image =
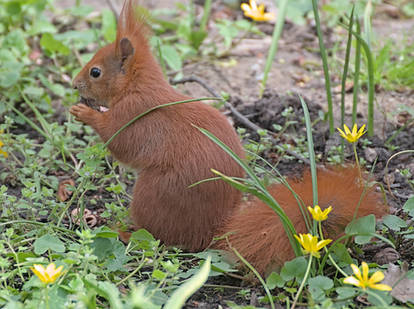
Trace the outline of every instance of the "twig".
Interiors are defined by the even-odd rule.
[[[181,84],[189,82],[195,82],[202,86],[205,90],[206,89],[212,96],[220,98],[219,94],[203,80],[197,76],[191,75],[191,76],[176,80],[172,80],[169,82],[173,85]],[[252,122],[243,115],[227,101],[223,101],[225,106],[229,109],[234,116],[244,125],[255,132],[263,129]],[[291,150],[286,149],[285,152],[294,157],[302,161],[308,165],[310,165],[310,161],[306,158],[299,154]]]
[[[221,96],[211,87],[203,80],[200,78],[196,76],[192,75],[192,76],[187,77],[177,80],[172,80],[171,83],[173,85],[180,84],[188,82],[195,82],[199,84],[215,97],[221,98]],[[256,132],[259,130],[264,130],[261,128],[253,123],[244,116],[228,102],[224,100],[224,104],[232,113],[242,124]]]

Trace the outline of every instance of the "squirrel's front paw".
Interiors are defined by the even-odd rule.
[[[84,104],[79,104],[72,106],[70,109],[70,113],[75,116],[75,119],[84,123],[87,124],[91,125],[96,119],[99,115],[99,112],[96,111]]]

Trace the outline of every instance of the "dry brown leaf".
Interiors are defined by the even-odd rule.
[[[98,220],[96,216],[88,209],[84,209],[84,212],[82,218],[84,223],[89,227],[93,227],[97,225]],[[79,218],[80,220],[79,210],[80,209],[76,208],[72,210],[71,215],[72,222],[77,225],[79,225]]]
[[[63,180],[59,183],[57,195],[59,200],[62,202],[63,202],[69,199],[69,197],[74,193],[67,189],[68,184],[70,186],[75,186],[75,182],[71,179],[66,179],[64,180]]]
[[[385,279],[381,282],[388,285],[392,287],[391,295],[398,300],[404,303],[409,302],[414,304],[414,280],[406,278],[407,270],[402,269],[398,266],[393,264],[389,264],[388,270],[384,273]]]

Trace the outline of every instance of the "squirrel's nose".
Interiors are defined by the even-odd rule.
[[[80,89],[79,88],[79,83],[80,85],[79,80],[77,77],[79,76],[77,76],[73,79],[72,84],[72,88],[76,90]]]

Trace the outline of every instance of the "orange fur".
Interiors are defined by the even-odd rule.
[[[241,193],[221,181],[211,181],[189,188],[191,184],[215,176],[209,169],[214,168],[230,176],[243,177],[243,170],[215,144],[203,135],[194,125],[208,130],[232,148],[239,156],[243,157],[243,150],[237,135],[225,117],[214,108],[201,102],[194,102],[158,109],[135,122],[115,138],[109,146],[111,153],[120,161],[138,170],[140,175],[134,187],[133,200],[130,206],[130,214],[137,228],[146,228],[156,237],[171,245],[179,245],[190,250],[201,250],[208,246],[216,229],[225,217],[229,216],[240,200]],[[72,107],[71,112],[76,118],[93,127],[103,140],[107,141],[120,127],[137,115],[155,106],[189,98],[175,91],[164,79],[161,70],[152,55],[140,28],[144,26],[141,21],[134,18],[134,8],[133,1],[126,1],[120,17],[116,42],[102,48],[75,78],[73,83],[82,97],[91,99],[110,108],[107,112],[101,113],[81,104]],[[122,59],[123,52],[119,42],[126,38],[133,46],[133,54],[129,54],[127,46],[126,59]],[[88,72],[94,67],[99,67],[103,74],[95,80]]]
[[[152,112],[135,122],[116,137],[108,147],[115,158],[137,170],[140,175],[135,185],[130,210],[136,228],[145,228],[168,245],[178,245],[190,250],[204,250],[218,231],[237,231],[230,239],[234,246],[262,272],[270,263],[279,263],[293,256],[279,220],[269,207],[256,200],[251,207],[236,213],[229,219],[241,202],[241,193],[222,181],[209,181],[190,188],[191,184],[214,176],[211,171],[212,167],[228,176],[244,177],[243,170],[222,150],[199,131],[194,125],[208,130],[230,147],[238,156],[243,157],[244,153],[238,136],[225,117],[214,108],[200,102],[193,102],[160,109]],[[151,53],[146,37],[147,30],[142,20],[135,17],[135,0],[126,0],[120,16],[116,41],[100,49],[92,59],[74,79],[73,84],[88,105],[103,105],[109,107],[108,111],[101,113],[84,104],[77,104],[69,110],[77,119],[89,125],[106,141],[122,126],[137,115],[153,107],[170,102],[189,99],[170,86],[164,78],[160,68]],[[319,182],[320,206],[332,204],[334,208],[333,222],[345,225],[349,218],[360,190],[355,181],[358,175],[351,169],[332,176],[321,172]],[[304,231],[296,203],[288,191],[281,186],[271,186],[271,190],[300,231]],[[307,204],[311,204],[309,176],[305,176],[303,184],[294,184],[294,188]],[[360,214],[370,211],[380,216],[383,212],[376,206],[376,196],[372,191],[361,208]],[[93,69],[99,69],[99,76],[92,76]]]
[[[284,262],[293,258],[294,254],[280,220],[274,211],[260,200],[255,198],[227,220],[220,234],[231,233],[229,237],[230,244],[260,272],[264,273],[275,268],[282,266]],[[319,205],[322,210],[332,205],[333,209],[326,220],[322,222],[325,238],[337,239],[348,223],[352,220],[355,209],[364,190],[363,185],[359,183],[359,173],[357,168],[352,167],[327,170],[319,170],[317,176]],[[290,190],[282,184],[274,184],[267,189],[283,209],[292,222],[297,233],[308,233],[303,217],[296,200]],[[380,217],[387,211],[379,196],[372,187],[367,190],[358,209],[357,217],[373,214]],[[313,205],[312,182],[310,172],[306,172],[301,180],[289,180],[291,187],[302,200],[306,207]],[[227,245],[221,242],[219,247],[224,249]]]

